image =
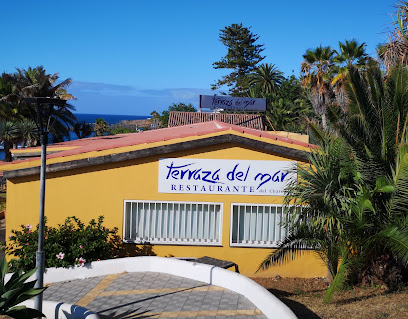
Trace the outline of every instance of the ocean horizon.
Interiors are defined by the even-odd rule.
[[[77,117],[79,122],[94,123],[96,119],[101,118],[102,118],[110,125],[119,123],[120,121],[127,120],[140,120],[149,118],[152,116],[142,115],[120,115],[104,114],[82,113],[75,113],[73,114]]]

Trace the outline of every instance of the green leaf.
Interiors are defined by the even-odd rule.
[[[408,227],[401,227],[398,225],[393,225],[381,231],[379,235],[379,239],[383,241],[390,249],[407,267],[408,265]]]
[[[324,297],[323,303],[328,303],[332,300],[334,293],[340,290],[344,285],[347,279],[347,274],[349,269],[350,263],[349,259],[347,257],[348,254],[343,254],[343,258],[336,275],[334,276],[333,281],[327,290]]]
[[[18,288],[10,290],[9,290],[3,293],[0,298],[0,309],[7,308],[9,307],[11,302],[12,302],[14,297],[20,292],[20,289]]]
[[[45,291],[47,287],[43,287],[45,288],[34,288],[26,291],[20,295],[18,297],[10,306],[16,305],[21,303],[38,295],[44,291]]]
[[[20,306],[9,309],[5,314],[17,319],[23,319],[42,318],[46,316],[41,312],[35,309],[24,307],[26,306]]]
[[[36,268],[34,269],[33,269],[24,273],[25,274],[18,273],[18,276],[15,277],[15,280],[11,281],[11,280],[5,285],[6,289],[11,289],[14,287],[23,285],[24,282],[29,278],[36,272],[37,268]],[[14,274],[13,275],[14,277]]]
[[[2,260],[0,262],[1,279],[1,286],[4,286],[4,281],[6,273],[7,275],[8,264],[7,266],[6,258],[2,258]]]

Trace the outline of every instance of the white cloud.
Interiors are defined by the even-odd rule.
[[[68,91],[78,99],[73,103],[79,113],[116,114],[143,115],[149,115],[153,110],[162,111],[172,104],[181,102],[186,103],[191,103],[198,108],[199,94],[211,95],[215,93],[209,89],[191,88],[148,89],[142,89],[131,86],[89,82],[74,81]]]

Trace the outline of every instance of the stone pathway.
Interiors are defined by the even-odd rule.
[[[262,319],[266,318],[251,302],[241,295],[223,288],[181,277],[160,273],[144,272],[146,273],[125,273],[52,284],[44,293],[44,300],[59,301],[79,305],[98,313],[101,319],[165,318],[230,319],[247,319],[251,318]]]

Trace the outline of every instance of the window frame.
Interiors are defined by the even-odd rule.
[[[253,248],[277,248],[280,242],[288,233],[283,227],[282,229],[283,237],[279,241],[275,241],[270,244],[258,243],[233,243],[233,221],[234,214],[233,207],[236,206],[254,206],[271,207],[282,208],[282,217],[284,213],[283,210],[288,206],[281,204],[276,204],[254,203],[244,203],[232,202],[230,206],[230,247]],[[275,224],[276,226],[281,227],[279,224]]]
[[[163,245],[186,246],[213,246],[222,247],[222,234],[223,226],[224,206],[222,202],[208,202],[186,201],[174,201],[152,200],[129,200],[125,199],[123,202],[123,222],[122,241],[125,243],[141,244],[156,245]],[[126,203],[161,204],[177,204],[212,205],[220,205],[219,217],[219,221],[218,232],[219,236],[218,241],[214,242],[204,242],[186,241],[182,239],[161,241],[132,239],[125,239],[126,225]]]

